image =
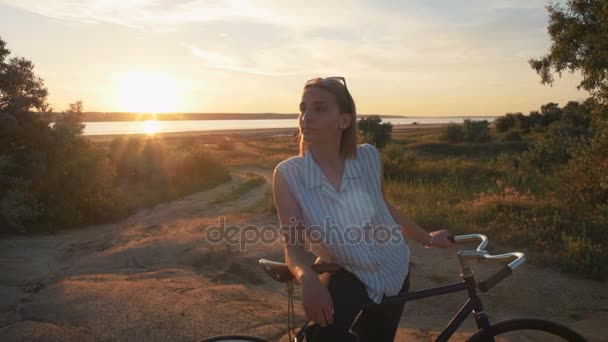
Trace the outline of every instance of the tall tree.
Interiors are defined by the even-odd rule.
[[[48,92],[42,79],[34,74],[34,63],[21,57],[15,57],[9,58],[10,52],[6,46],[5,42],[0,36],[0,112],[17,113],[27,112],[33,109],[40,111],[48,111],[47,97]]]
[[[548,54],[538,59],[529,60],[531,67],[540,75],[542,84],[552,84],[554,80],[554,73],[560,74],[566,70],[572,72],[579,70],[584,78],[577,88],[587,90],[601,102],[608,103],[608,0],[569,0],[565,8],[558,4],[552,4],[547,7],[550,17],[548,31],[553,42]]]
[[[602,241],[608,241],[605,227],[608,220],[608,156],[608,0],[569,0],[565,8],[559,5],[551,5],[547,7],[550,17],[548,28],[552,43],[548,54],[539,59],[530,59],[529,64],[541,77],[541,83],[552,84],[554,73],[560,74],[564,70],[581,72],[583,80],[577,88],[589,91],[593,96],[583,103],[590,113],[590,117],[584,116],[585,121],[589,121],[589,136],[567,146],[568,153],[572,152],[570,160],[560,172],[560,192],[573,210],[579,208],[585,220],[590,217],[594,223],[585,229],[589,235],[593,237],[594,225]],[[568,110],[574,109],[573,105],[569,105]],[[608,260],[604,252],[603,261]]]

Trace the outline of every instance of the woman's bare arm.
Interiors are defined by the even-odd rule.
[[[291,272],[295,278],[302,286],[304,310],[308,319],[313,321],[323,326],[333,323],[333,303],[328,290],[321,282],[309,263],[309,258],[304,246],[305,227],[303,223],[303,216],[297,201],[293,195],[288,184],[279,171],[276,168],[273,175],[273,196],[284,240],[284,249],[286,262]]]
[[[406,238],[417,241],[419,243],[424,246],[450,247],[454,244],[448,240],[449,233],[445,230],[440,230],[429,233],[418,225],[406,215],[390,204],[386,197],[385,184],[383,174],[383,164],[381,167],[381,189],[384,200],[393,218],[398,224],[402,226],[402,230]]]
[[[284,250],[287,264],[296,281],[300,282],[302,277],[315,275],[308,261],[309,259],[305,250],[304,239],[304,230],[302,213],[300,208],[288,185],[281,174],[276,169],[273,176],[273,197],[279,220],[284,244]]]

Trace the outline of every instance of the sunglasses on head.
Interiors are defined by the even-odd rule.
[[[328,83],[335,82],[333,81],[339,82],[341,81],[347,92],[348,90],[346,84],[345,78],[343,77],[335,76],[333,77],[317,78],[311,79],[306,82],[306,84],[309,84],[319,82],[327,84]]]

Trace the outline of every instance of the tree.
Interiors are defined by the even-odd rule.
[[[548,126],[552,123],[560,120],[562,115],[562,110],[557,103],[550,102],[544,105],[542,105],[540,110],[542,117],[541,121],[544,126]]]
[[[77,102],[70,104],[68,108],[65,112],[60,114],[56,116],[56,120],[53,126],[53,131],[56,136],[62,136],[68,139],[73,139],[76,137],[81,135],[83,131],[85,126],[82,122],[83,101],[77,101]]]
[[[602,0],[568,0],[566,9],[557,3],[547,6],[550,18],[548,31],[553,42],[548,54],[538,59],[529,60],[531,67],[540,75],[542,84],[552,84],[554,80],[553,76],[554,72],[560,74],[566,70],[573,72],[577,70],[581,71],[583,79],[578,87],[586,90],[605,103],[608,99],[608,24],[608,1]]]
[[[363,118],[358,121],[358,128],[361,134],[362,142],[370,143],[374,145],[378,148],[383,148],[391,139],[392,129],[392,125],[390,122],[382,123],[382,119],[377,115],[373,115],[366,118]]]
[[[39,111],[48,111],[48,105],[46,101],[48,92],[42,79],[34,74],[34,66],[32,62],[20,57],[7,58],[11,51],[7,49],[5,41],[0,36],[0,112],[6,112],[16,114],[30,111],[31,109],[35,109]]]
[[[0,232],[15,231],[25,232],[25,226],[37,220],[40,216],[42,211],[39,200],[31,192],[29,188],[32,182],[32,174],[40,169],[44,169],[45,149],[48,144],[50,133],[48,122],[39,116],[28,112],[32,109],[43,111],[49,110],[46,101],[48,93],[42,80],[34,74],[34,65],[26,59],[17,57],[9,58],[10,52],[6,46],[5,41],[0,38]]]
[[[463,123],[464,140],[470,142],[486,142],[491,140],[489,129],[489,123],[487,120],[475,121],[469,119],[465,119]]]
[[[444,128],[440,137],[441,140],[446,141],[453,143],[457,143],[463,141],[464,139],[464,132],[462,126],[457,124],[451,123]]]
[[[533,124],[533,119],[529,116],[525,116],[523,113],[519,112],[515,114],[515,117],[517,122],[516,126],[523,132],[521,133],[528,133]]]
[[[541,125],[542,120],[542,116],[540,112],[536,110],[534,110],[530,112],[528,117],[530,122],[531,127],[537,127],[540,125]]]
[[[588,128],[590,121],[590,113],[589,109],[585,105],[580,103],[576,101],[569,101],[563,109],[563,113],[561,119],[563,123],[571,126]]]
[[[517,116],[512,113],[508,113],[504,115],[506,116],[499,117],[494,121],[496,130],[498,132],[506,132],[515,127],[517,122]]]
[[[605,229],[608,218],[608,178],[605,171],[608,166],[608,9],[608,0],[569,0],[565,8],[560,5],[551,5],[547,7],[550,18],[548,29],[552,42],[549,53],[540,59],[530,59],[529,64],[540,75],[542,84],[552,84],[554,73],[561,74],[565,69],[571,72],[580,71],[583,79],[577,88],[589,91],[593,97],[584,102],[584,109],[575,104],[569,104],[565,107],[567,124],[590,125],[581,138],[565,142],[560,136],[555,142],[564,145],[569,162],[559,170],[559,192],[569,204],[568,211],[576,210],[579,214],[579,220],[585,222],[583,238],[599,239],[600,246],[608,243],[608,236]],[[602,264],[608,259],[604,253]]]

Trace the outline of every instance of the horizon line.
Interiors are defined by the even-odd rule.
[[[288,113],[266,112],[164,112],[160,113],[150,112],[132,112],[112,111],[108,112],[104,111],[85,111],[81,114],[111,114],[134,115],[212,115],[278,115],[276,116],[287,115],[291,116],[300,114],[297,113]],[[394,114],[366,113],[357,113],[357,116],[386,116],[408,118],[421,118],[430,117],[434,118],[455,117],[498,117],[503,115],[492,114],[482,115],[472,115],[462,114],[448,115],[444,114],[440,115],[416,115]],[[67,113],[64,111],[58,111],[60,112],[51,111],[50,114],[58,114]]]

